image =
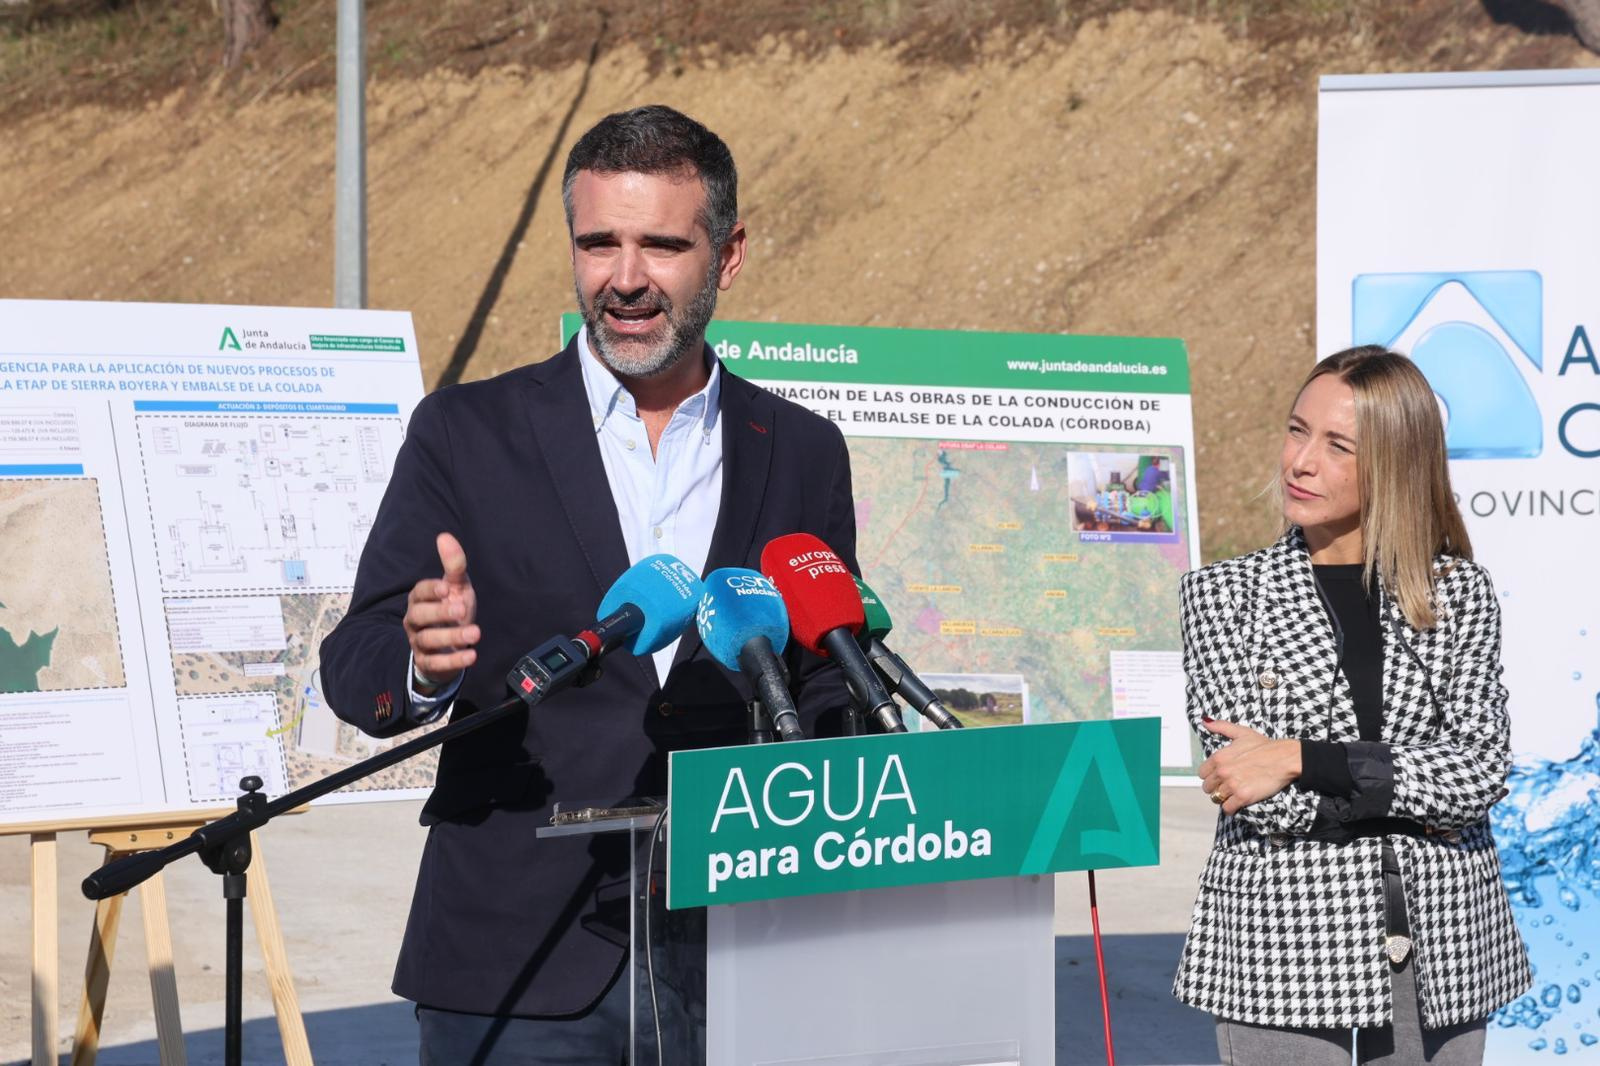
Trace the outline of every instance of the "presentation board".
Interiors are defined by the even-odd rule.
[[[1177,578],[1200,562],[1187,353],[1179,340],[713,321],[707,338],[728,369],[835,422],[846,435],[850,448],[861,574],[886,605],[896,626],[887,641],[968,725],[1161,717],[1161,759],[1167,779],[1192,784],[1198,749],[1185,718]],[[563,342],[575,334],[582,320],[571,313],[562,319]]]
[[[423,391],[410,315],[400,312],[0,300],[0,825],[121,820],[151,813],[232,805],[241,777],[255,773],[276,796],[373,752],[379,744],[337,721],[320,696],[316,655],[322,636],[344,615],[360,554],[408,420]],[[385,772],[345,798],[394,798],[431,783],[431,762],[420,760]]]
[[[1571,1061],[1600,1062],[1593,947],[1600,939],[1600,739],[1596,713],[1600,690],[1600,572],[1592,563],[1600,513],[1600,259],[1600,200],[1595,194],[1600,166],[1600,73],[1595,70],[1510,73],[1328,77],[1321,84],[1318,175],[1318,353],[1323,356],[1353,344],[1380,343],[1408,353],[1428,376],[1446,416],[1452,480],[1477,557],[1492,574],[1503,610],[1505,671],[1515,758],[1508,796],[1492,812],[1503,876],[1537,972],[1533,991],[1493,1020],[1486,1062],[1512,1064],[1572,1053]]]
[[[0,300],[0,826],[118,819],[229,805],[246,773],[278,796],[385,746],[337,721],[320,694],[316,649],[346,609],[357,562],[410,414],[423,391],[410,315],[391,312]],[[897,619],[891,642],[971,725],[1160,716],[1162,760],[1173,780],[1187,779],[1196,753],[1184,718],[1176,576],[1199,562],[1187,361],[1180,341],[714,322],[710,339],[730,369],[838,422],[851,440],[862,571]],[[413,796],[431,785],[434,760],[423,756],[336,797],[345,800]]]

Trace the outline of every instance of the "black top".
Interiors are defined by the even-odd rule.
[[[1383,714],[1382,695],[1383,637],[1377,597],[1369,595],[1362,577],[1363,564],[1313,565],[1315,577],[1337,636],[1341,636],[1339,665],[1351,687],[1360,741],[1381,741]],[[1349,796],[1356,790],[1344,745],[1327,739],[1302,740],[1302,773],[1300,779],[1302,786],[1327,795]]]

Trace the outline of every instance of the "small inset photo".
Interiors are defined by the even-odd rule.
[[[1075,453],[1070,457],[1068,489],[1072,504],[1073,526],[1081,542],[1176,543],[1179,539],[1174,519],[1176,503],[1171,456],[1133,453]]]
[[[1026,680],[1021,674],[922,674],[922,679],[935,693],[946,708],[966,727],[1024,724],[1032,721]],[[916,728],[912,720],[921,718],[913,709],[905,713],[907,725]],[[933,728],[925,721],[921,721],[922,728]]]

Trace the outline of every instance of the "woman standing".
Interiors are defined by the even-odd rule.
[[[1371,345],[1342,352],[1318,364],[1301,388],[1287,422],[1278,475],[1287,532],[1271,547],[1186,574],[1180,590],[1189,715],[1208,756],[1198,773],[1221,814],[1173,990],[1179,999],[1215,1015],[1221,1060],[1229,1066],[1348,1065],[1354,1027],[1361,1063],[1481,1064],[1487,1016],[1530,986],[1530,971],[1503,887],[1486,813],[1503,794],[1509,760],[1506,692],[1500,681],[1500,611],[1488,574],[1476,563],[1449,485],[1444,436],[1436,400],[1422,373],[1405,357]]]

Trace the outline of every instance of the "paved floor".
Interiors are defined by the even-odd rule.
[[[313,1051],[318,1066],[380,1066],[416,1063],[415,1026],[408,1006],[387,990],[424,832],[416,825],[417,802],[326,807],[274,823],[267,831],[263,850]],[[1195,789],[1163,789],[1160,867],[1098,874],[1097,893],[1108,973],[1117,1061],[1125,1066],[1171,1066],[1216,1063],[1209,1018],[1174,1002],[1168,992],[1197,877],[1210,842],[1215,810]],[[218,880],[195,860],[185,860],[166,875],[178,983],[191,1066],[221,1064],[223,909]],[[1058,877],[1056,926],[1058,1063],[1105,1062],[1085,875]],[[30,912],[27,840],[0,837],[0,1063],[25,1063],[30,1049]],[[103,1066],[157,1066],[137,891],[124,911],[104,1024]],[[92,906],[79,895],[78,882],[100,862],[100,853],[80,832],[60,839],[61,1035],[68,1041],[75,1027]],[[246,929],[245,1062],[252,1064],[282,1063],[270,998],[251,930]]]

